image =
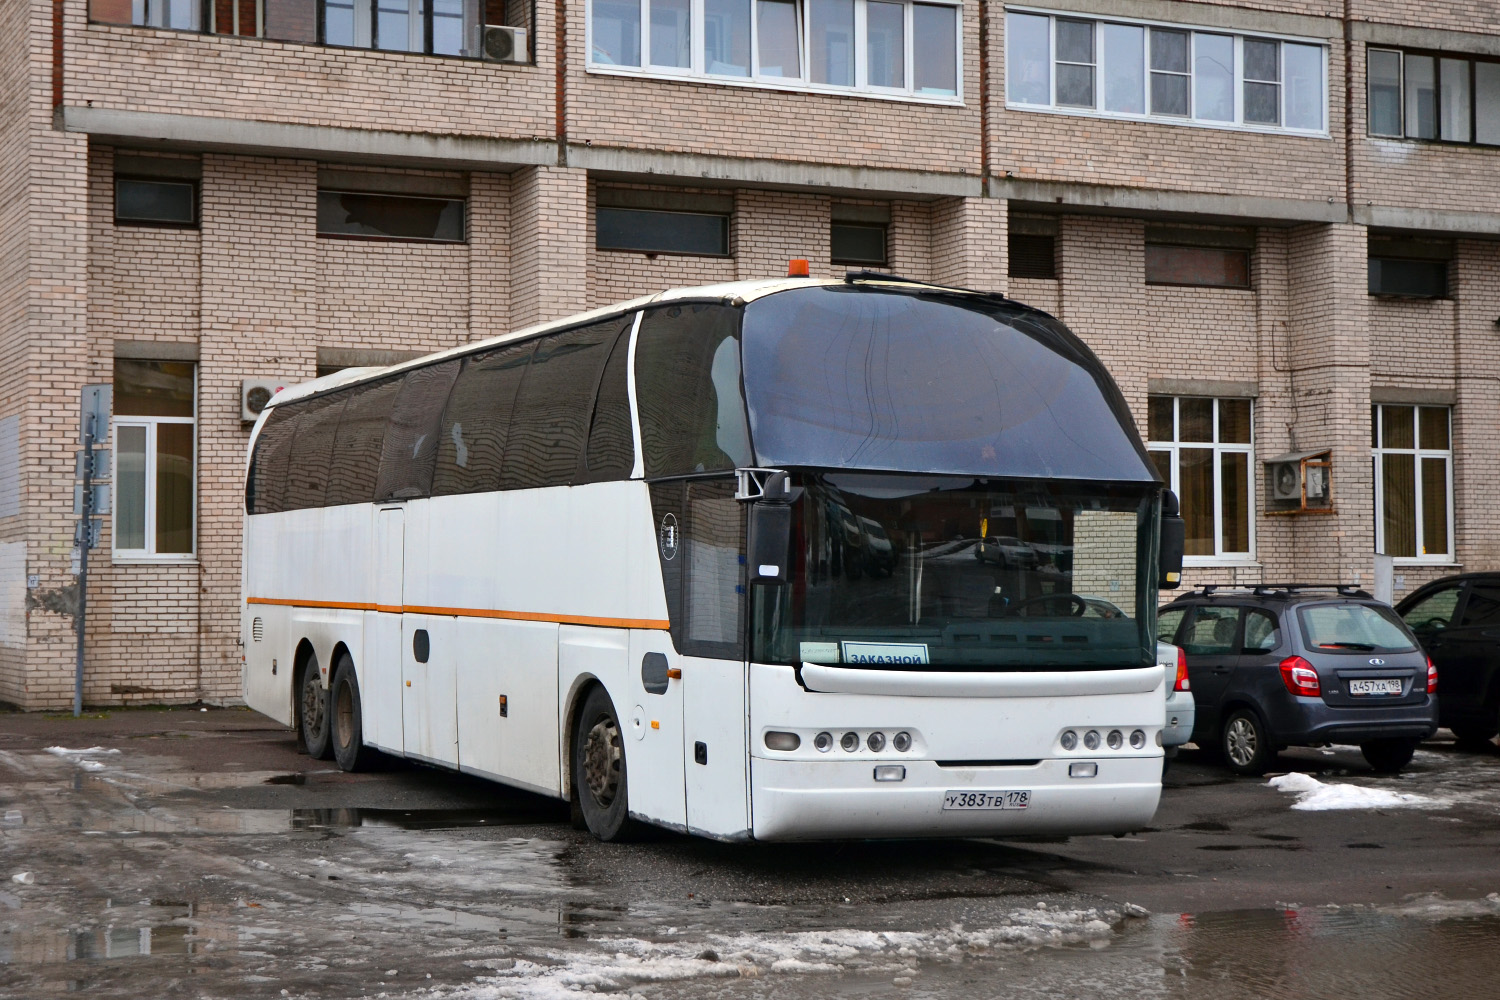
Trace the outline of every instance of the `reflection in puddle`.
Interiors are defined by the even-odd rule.
[[[295,830],[327,828],[388,827],[409,830],[429,830],[468,827],[517,825],[536,822],[534,817],[513,815],[490,809],[423,809],[403,810],[383,808],[338,808],[334,809],[290,809],[290,826]]]
[[[227,911],[218,915],[200,913],[195,905],[177,901],[154,900],[141,905],[114,906],[107,900],[97,925],[55,929],[26,924],[0,930],[0,965],[42,965],[62,962],[181,957],[208,952],[233,953],[238,933],[227,919]]]

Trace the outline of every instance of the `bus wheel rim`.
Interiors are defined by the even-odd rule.
[[[596,721],[587,734],[584,757],[584,770],[585,780],[591,795],[601,806],[608,808],[613,802],[619,790],[622,756],[622,744],[618,726],[612,717],[606,716]]]

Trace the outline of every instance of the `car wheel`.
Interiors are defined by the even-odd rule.
[[[304,668],[299,696],[299,731],[306,752],[313,758],[326,760],[332,756],[330,733],[329,691],[323,687],[316,653],[311,653]]]
[[[1231,713],[1226,720],[1220,735],[1219,748],[1227,767],[1236,774],[1261,776],[1267,769],[1274,754],[1272,741],[1257,713],[1250,709],[1241,708]]]
[[[354,665],[348,655],[344,654],[339,659],[331,692],[331,725],[334,756],[340,768],[347,772],[368,770],[378,756],[377,752],[363,743],[362,732],[362,704]]]
[[[1411,738],[1394,738],[1370,741],[1360,744],[1361,753],[1375,771],[1385,773],[1396,773],[1405,767],[1412,759],[1419,741]]]
[[[572,761],[573,783],[585,825],[596,838],[605,842],[625,840],[634,832],[628,814],[628,772],[622,730],[613,704],[603,688],[596,685],[586,697],[573,733]]]
[[[1496,733],[1495,725],[1487,726],[1475,724],[1452,726],[1458,748],[1471,751],[1487,751],[1493,749],[1492,740]]]

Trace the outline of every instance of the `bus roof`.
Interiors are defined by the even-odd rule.
[[[846,284],[845,279],[803,278],[775,278],[750,280],[674,288],[528,327],[387,366],[351,368],[285,388],[272,397],[266,408],[321,394],[335,388],[371,380],[450,357],[456,357],[620,314],[634,312],[652,304],[682,300],[720,299],[728,302],[747,303],[771,294],[796,288]],[[873,277],[860,283],[900,289],[942,291],[963,294],[985,294],[904,279],[894,279],[888,282]]]

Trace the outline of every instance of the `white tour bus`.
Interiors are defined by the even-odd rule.
[[[997,296],[858,273],[843,280],[784,279],[678,289],[391,367],[345,371],[277,394],[258,421],[249,450],[244,537],[244,694],[250,706],[298,730],[308,752],[353,771],[380,750],[565,799],[598,838],[618,839],[636,820],[724,840],[1124,832],[1147,824],[1159,802],[1166,675],[1156,659],[1155,591],[1181,568],[1181,520],[1144,450],[1122,396],[1096,357],[1053,317]]]

